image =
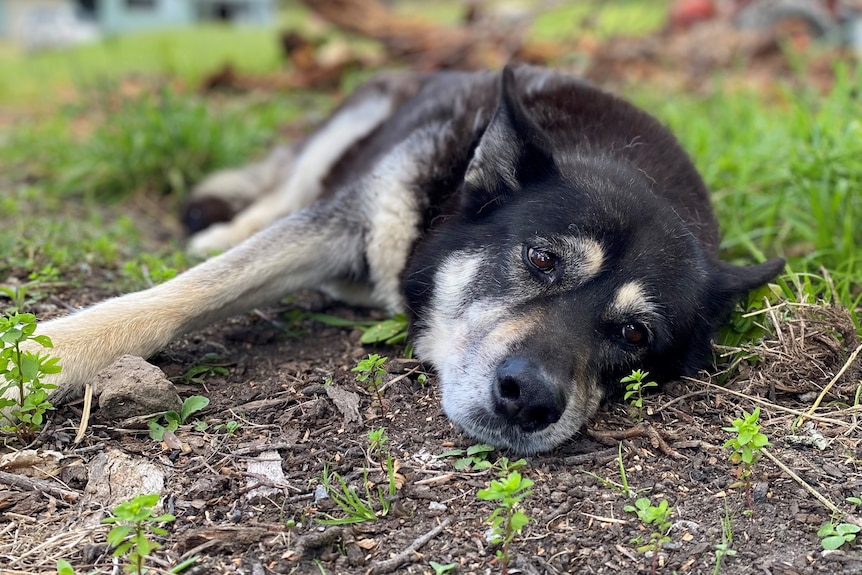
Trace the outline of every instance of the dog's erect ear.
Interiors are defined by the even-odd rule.
[[[512,68],[508,66],[502,70],[500,102],[479,143],[465,175],[462,205],[465,215],[480,216],[492,211],[494,207],[503,203],[508,195],[517,192],[526,184],[556,172],[550,139],[527,113],[517,93],[515,76]]]

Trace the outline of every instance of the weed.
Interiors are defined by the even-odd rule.
[[[759,406],[750,414],[743,411],[743,417],[735,419],[729,427],[721,428],[725,431],[735,433],[735,436],[728,440],[723,447],[731,449],[730,462],[739,465],[738,470],[739,476],[745,487],[746,498],[749,510],[753,510],[753,503],[751,499],[751,474],[753,467],[762,455],[761,449],[769,445],[767,436],[760,432],[759,418],[760,412]]]
[[[403,314],[397,314],[385,321],[354,321],[327,314],[317,313],[307,315],[312,319],[329,326],[356,328],[362,331],[361,343],[368,345],[381,344],[386,345],[396,345],[402,343],[406,340],[408,323],[407,316]]]
[[[122,274],[129,282],[129,287],[136,289],[143,287],[149,288],[174,278],[179,271],[188,267],[189,263],[182,251],[176,251],[164,257],[159,257],[146,253],[142,254],[137,258],[122,264]]]
[[[310,315],[306,311],[294,308],[282,313],[278,323],[279,326],[282,330],[280,336],[287,339],[298,339],[306,335],[307,331],[305,324]]]
[[[387,490],[380,486],[376,486],[376,495],[372,493],[372,488],[368,478],[368,469],[363,469],[363,484],[365,491],[365,498],[361,497],[356,490],[349,486],[342,476],[335,472],[330,473],[328,466],[324,467],[323,478],[322,482],[332,500],[347,516],[342,518],[316,519],[319,523],[329,525],[341,525],[371,521],[375,521],[380,517],[387,515],[391,507],[391,499],[396,493],[395,472],[393,459],[388,456],[386,468],[388,483]],[[333,479],[338,485],[333,489]],[[379,511],[375,511],[375,507],[379,507]]]
[[[391,318],[374,324],[364,329],[361,339],[361,343],[366,344],[374,344],[395,345],[405,342],[407,335],[408,321],[405,314],[397,314]]]
[[[592,472],[585,471],[583,472],[600,482],[603,486],[617,491],[627,498],[632,498],[636,496],[637,492],[629,487],[627,476],[622,455],[622,443],[620,442],[618,446],[618,455],[617,459],[620,478],[620,484],[609,479],[600,476]]]
[[[636,409],[636,421],[643,421],[643,390],[659,386],[655,381],[645,381],[649,373],[638,369],[632,371],[630,375],[622,378],[621,383],[625,384],[626,391],[624,396],[624,400],[629,402],[630,405]]]
[[[163,426],[158,421],[158,417],[148,420],[149,434],[152,439],[156,441],[161,441],[167,431],[173,432],[177,430],[179,426],[187,423],[189,417],[193,414],[203,409],[208,405],[210,401],[206,396],[194,395],[185,399],[178,414],[176,411],[168,411],[164,413],[163,417],[167,424]]]
[[[530,489],[534,482],[524,477],[517,471],[512,471],[505,475],[501,475],[500,479],[492,480],[488,488],[480,489],[477,493],[478,498],[487,501],[498,501],[497,507],[485,521],[491,525],[492,543],[501,545],[496,555],[501,565],[501,573],[506,575],[508,567],[510,544],[529,522],[530,518],[520,507],[524,499],[532,493]]]
[[[361,383],[365,383],[369,391],[374,393],[376,397],[381,416],[385,416],[385,410],[381,390],[383,382],[383,378],[386,373],[384,365],[388,358],[380,356],[376,354],[370,354],[368,357],[360,361],[351,371],[356,372],[356,380]]]
[[[459,471],[479,471],[489,469],[493,466],[492,462],[488,460],[489,455],[496,449],[493,445],[485,444],[477,444],[471,446],[466,449],[455,449],[449,450],[439,455],[438,458],[456,457],[454,464],[454,468]]]
[[[108,543],[115,548],[113,554],[116,558],[127,555],[130,562],[125,571],[139,575],[145,572],[144,565],[146,557],[153,551],[161,548],[160,544],[150,539],[151,535],[165,536],[168,532],[158,525],[174,521],[175,517],[170,514],[155,515],[154,507],[158,502],[159,494],[148,494],[138,496],[129,501],[118,504],[112,511],[112,517],[103,519],[102,523],[115,525],[110,531],[107,538]]]
[[[715,550],[716,561],[714,566],[713,575],[718,575],[722,564],[726,557],[732,557],[737,554],[736,550],[732,549],[733,537],[732,523],[733,519],[729,511],[727,501],[725,498],[725,514],[721,519],[722,535],[722,539],[721,543],[716,543]]]
[[[457,563],[443,564],[438,563],[430,560],[429,564],[434,571],[434,575],[443,575],[449,573],[453,571],[457,568],[458,564]]]
[[[644,525],[651,526],[653,530],[647,543],[640,545],[637,550],[643,553],[652,551],[652,564],[651,573],[655,575],[658,563],[658,553],[664,543],[669,542],[671,539],[667,534],[671,526],[670,519],[673,509],[664,498],[657,507],[653,505],[648,497],[636,499],[634,506],[628,505],[624,507],[624,511],[635,513]],[[638,537],[631,540],[632,543],[643,541]]]
[[[38,301],[33,298],[28,298],[28,293],[31,285],[30,282],[18,285],[0,285],[0,294],[4,295],[11,301],[11,305],[7,307],[7,314],[10,313],[22,312],[27,307]]]
[[[61,372],[58,358],[21,349],[22,344],[28,341],[32,341],[46,348],[52,348],[52,341],[45,335],[34,335],[37,326],[35,315],[14,313],[0,317],[0,377],[0,416],[7,421],[0,429],[15,433],[22,441],[29,442],[41,427],[45,412],[54,408],[48,400],[48,392],[57,386],[42,381],[43,376]],[[6,393],[11,390],[15,391],[16,398],[7,398]]]
[[[817,534],[821,539],[821,545],[826,550],[834,550],[840,548],[846,543],[853,542],[860,531],[860,526],[849,523],[836,523],[829,521],[820,527]]]

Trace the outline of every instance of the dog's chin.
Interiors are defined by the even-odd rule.
[[[511,452],[518,455],[531,455],[549,451],[559,446],[573,437],[588,418],[585,414],[581,414],[571,408],[567,408],[560,420],[541,430],[535,431],[526,431],[481,406],[466,408],[462,405],[456,407],[448,406],[444,397],[443,408],[450,420],[461,428],[465,434],[477,440]]]

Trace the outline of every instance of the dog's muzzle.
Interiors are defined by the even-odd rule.
[[[522,357],[509,357],[502,360],[496,370],[496,383],[493,388],[494,409],[496,414],[525,432],[534,432],[543,430],[560,419],[566,406],[566,400],[564,395],[539,367],[529,360]]]

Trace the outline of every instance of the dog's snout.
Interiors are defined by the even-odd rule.
[[[503,360],[498,366],[496,372],[496,382],[494,397],[496,413],[527,432],[539,431],[559,420],[565,407],[565,401],[557,386],[533,363],[525,358],[511,357]]]

